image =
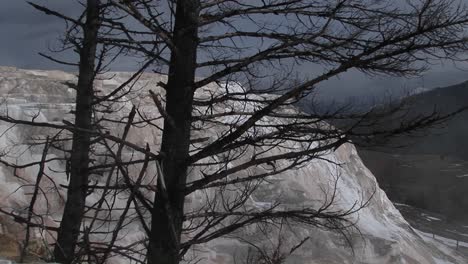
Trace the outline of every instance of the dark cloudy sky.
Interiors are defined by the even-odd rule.
[[[46,16],[36,11],[23,0],[2,0],[2,7],[0,10],[0,33],[2,37],[0,43],[0,64],[6,66],[14,66],[22,68],[60,68],[60,66],[54,64],[40,57],[37,53],[47,51],[49,47],[53,45],[59,33],[63,30],[63,26],[60,21],[49,16]],[[72,9],[70,5],[73,1],[67,0],[57,0],[49,2],[54,2],[54,6],[62,10]],[[45,1],[32,1],[40,3]]]
[[[58,48],[57,38],[64,29],[62,22],[53,17],[45,15],[35,10],[23,0],[2,0],[2,6],[0,13],[0,66],[13,66],[21,68],[38,69],[64,69],[62,66],[47,60],[38,55],[38,52],[48,52],[48,48]],[[380,95],[390,93],[398,93],[402,90],[410,90],[416,87],[423,86],[428,88],[446,86],[468,80],[468,64],[455,66],[450,63],[437,65],[422,78],[415,78],[411,79],[399,78],[378,77],[370,78],[356,72],[350,72],[328,82],[322,86],[325,96],[336,98],[346,97],[351,94],[359,95],[364,94]],[[37,3],[47,3],[56,9],[71,14],[79,12],[75,0],[31,0]],[[122,61],[114,66],[114,70],[132,71],[132,63]],[[74,60],[70,55],[65,55],[65,59]]]

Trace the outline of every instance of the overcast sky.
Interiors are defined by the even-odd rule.
[[[1,38],[0,45],[0,65],[32,69],[65,69],[61,66],[37,55],[40,51],[47,53],[49,48],[58,46],[57,38],[64,29],[62,21],[50,16],[45,15],[35,10],[23,0],[1,0],[3,5],[0,11],[0,34]],[[416,87],[423,86],[427,88],[447,86],[468,80],[468,64],[455,66],[449,63],[436,66],[422,78],[415,78],[411,79],[399,78],[378,77],[370,78],[356,72],[349,72],[326,83],[321,87],[327,97],[339,99],[353,94],[358,96],[365,94],[378,95],[392,93],[398,93],[402,90],[410,90]],[[80,11],[74,0],[31,0],[35,2],[52,4],[54,8],[72,14]],[[133,71],[132,63],[122,61],[113,66],[113,70],[128,71]]]

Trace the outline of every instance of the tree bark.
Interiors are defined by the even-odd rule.
[[[167,115],[164,125],[161,147],[161,152],[164,157],[162,161],[162,170],[166,189],[163,188],[162,184],[158,184],[152,216],[150,240],[148,250],[148,264],[175,264],[179,263],[180,240],[183,221],[185,196],[183,189],[187,179],[187,174],[190,140],[190,135],[196,64],[196,59],[198,43],[198,19],[200,11],[200,5],[199,0],[177,0],[173,40],[174,46],[171,56],[168,80],[166,88],[166,111]]]
[[[76,244],[79,237],[81,224],[85,207],[89,170],[89,153],[91,142],[91,135],[86,132],[76,130],[73,134],[72,150],[70,160],[70,178],[67,193],[67,198],[54,252],[55,261],[61,263],[68,264],[74,262]],[[75,127],[82,128],[88,130],[92,130],[92,112],[93,84],[95,77],[95,61],[97,45],[97,39],[99,27],[99,0],[88,0],[87,5],[85,26],[83,28],[84,37],[81,49],[79,51],[80,58],[78,82],[76,98],[75,121]]]

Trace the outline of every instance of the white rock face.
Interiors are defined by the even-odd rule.
[[[263,184],[250,200],[249,205],[258,208],[269,208],[273,202],[278,201],[285,205],[318,204],[324,203],[324,192],[330,191],[336,179],[338,183],[336,209],[348,209],[372,196],[368,206],[353,216],[360,233],[350,228],[349,242],[339,233],[306,226],[295,225],[282,230],[285,251],[308,236],[307,242],[288,259],[287,263],[321,264],[348,263],[425,263],[429,264],[446,263],[468,263],[454,251],[437,243],[423,240],[407,223],[378,186],[374,177],[361,161],[353,145],[348,144],[341,147],[335,152],[326,154],[325,158],[342,166],[321,160],[315,160],[298,169],[270,178],[268,184]],[[17,119],[30,120],[33,116],[37,122],[54,122],[61,123],[62,119],[71,120],[74,91],[63,83],[77,81],[73,74],[56,71],[34,71],[0,67],[1,113]],[[25,164],[40,161],[42,149],[28,146],[32,137],[41,138],[51,134],[50,130],[9,124],[0,120],[0,149],[3,155],[2,159],[17,164]],[[31,196],[31,187],[19,187],[36,182],[37,167],[13,170],[2,165],[0,169],[0,208],[20,213],[28,206]],[[48,195],[48,201],[41,196],[35,207],[37,213],[46,215],[46,225],[57,226],[64,203],[65,189],[59,186],[67,183],[64,160],[50,161],[45,171],[48,176],[40,185]],[[197,259],[206,264],[242,262],[246,252],[246,243],[236,237],[225,237],[196,247],[185,256],[189,260]],[[142,87],[141,93],[128,96],[123,108],[115,115],[123,115],[129,111],[133,103],[144,113],[151,117],[156,110],[147,94],[148,89],[162,91],[156,84],[166,78],[152,74],[144,74],[135,86]],[[278,233],[270,233],[270,239],[256,227],[244,229],[237,234],[249,241],[266,247],[273,246]],[[129,141],[142,146],[147,142],[155,148],[160,144],[160,131],[149,129],[130,134]],[[5,233],[21,241],[24,235],[22,227],[14,223],[8,217],[0,215],[0,234]],[[98,88],[105,91],[124,82],[132,74],[128,73],[108,73],[108,79],[97,82]],[[134,224],[128,226],[120,244],[131,243],[144,237],[141,226]],[[187,203],[187,210],[195,208],[205,201],[201,193],[194,193]],[[213,128],[206,131],[203,136],[215,137],[219,129]],[[49,154],[48,159],[63,157],[63,153],[58,152]],[[113,258],[112,263],[129,263],[126,259]],[[88,196],[88,203],[98,200],[98,194]],[[35,235],[52,241],[51,235],[43,233]],[[201,176],[196,171],[191,174],[192,180]],[[121,130],[117,127],[112,133],[118,134]],[[204,97],[202,91],[196,96]]]

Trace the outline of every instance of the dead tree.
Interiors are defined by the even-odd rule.
[[[87,192],[89,169],[88,171],[91,140],[91,135],[86,131],[74,131],[70,161],[70,179],[67,194],[67,198],[57,238],[54,254],[55,261],[62,263],[70,263],[74,260],[76,244],[80,233],[82,219],[85,208],[85,203]],[[87,130],[93,130],[92,114],[93,112],[92,105],[94,92],[94,82],[96,74],[95,64],[97,47],[98,43],[97,39],[99,30],[100,4],[98,0],[88,0],[86,6],[86,21],[83,26],[82,30],[84,35],[82,45],[79,49],[79,69],[76,100],[75,117],[75,127]]]
[[[340,219],[340,213],[328,216],[326,211],[309,208],[302,210],[266,210],[255,212],[239,212],[252,189],[246,189],[242,198],[224,209],[213,207],[205,213],[184,214],[184,203],[188,195],[198,191],[217,188],[221,190],[240,184],[251,184],[276,174],[282,173],[318,158],[326,151],[335,150],[354,137],[372,137],[375,132],[389,136],[428,126],[447,117],[434,115],[417,118],[397,128],[384,131],[359,132],[360,124],[368,124],[369,113],[353,116],[357,121],[344,129],[336,129],[321,122],[346,116],[335,113],[322,114],[287,113],[288,107],[310,93],[325,81],[353,69],[369,74],[414,75],[424,71],[429,61],[436,59],[456,60],[458,54],[466,50],[467,44],[464,29],[468,23],[466,10],[459,2],[431,0],[411,1],[402,7],[393,2],[344,0],[334,1],[269,0],[265,1],[211,1],[207,0],[163,1],[136,0],[132,1],[109,1],[153,34],[168,51],[167,55],[153,58],[161,64],[161,72],[168,74],[168,81],[164,85],[164,127],[160,150],[163,184],[158,184],[152,212],[151,231],[149,235],[148,263],[177,264],[188,247],[223,236],[248,225],[270,219],[288,218],[314,225],[321,225],[320,218]],[[190,144],[197,130],[202,131],[216,125],[223,127],[213,140],[201,144]],[[192,221],[196,218],[203,219],[190,240],[182,241],[184,221]],[[252,167],[269,165],[272,169],[268,173],[248,174],[243,177],[230,177]],[[188,171],[199,167],[216,169],[195,180],[188,180]],[[301,74],[299,65],[322,65],[321,73]],[[245,156],[249,157],[233,167],[222,166]],[[261,92],[275,92],[278,96],[253,96]],[[203,88],[214,84],[219,85],[216,91]],[[273,154],[269,151],[280,148],[282,152]],[[332,227],[337,223],[332,221],[328,227]],[[286,161],[281,167],[274,165]],[[275,118],[282,121],[269,122]],[[196,78],[198,74],[206,77]]]
[[[74,119],[72,139],[72,147],[69,151],[69,157],[67,175],[69,175],[69,184],[67,188],[67,194],[65,207],[57,234],[57,240],[54,252],[54,259],[61,263],[71,263],[75,256],[75,249],[80,233],[82,219],[85,209],[89,172],[90,152],[93,126],[92,113],[93,115],[94,83],[98,69],[95,64],[98,45],[97,39],[100,25],[100,14],[101,4],[99,0],[88,0],[85,6],[85,10],[80,18],[75,19],[33,3],[29,3],[36,9],[48,15],[52,15],[64,20],[67,24],[71,24],[64,40],[64,47],[74,48],[79,56],[79,63],[75,64],[56,60],[51,57],[44,56],[59,63],[78,66],[78,84],[73,87],[76,91],[76,106],[74,110]],[[46,163],[47,149],[55,143],[46,141],[39,174],[26,223],[29,227],[36,197],[44,167]],[[27,250],[27,239],[23,249]],[[80,37],[73,36],[82,33]]]
[[[72,18],[41,5],[30,3],[36,9],[48,15],[54,16],[65,21],[67,26],[62,50],[74,49],[80,58],[78,63],[65,62],[48,55],[40,54],[45,57],[61,64],[78,66],[78,84],[66,83],[76,91],[76,106],[73,111],[74,119],[74,124],[63,119],[64,125],[46,123],[38,124],[33,117],[31,121],[23,120],[15,120],[7,116],[3,116],[3,120],[14,124],[22,124],[33,127],[41,127],[68,131],[72,134],[71,143],[71,149],[60,149],[68,153],[66,174],[69,179],[66,201],[60,226],[57,230],[57,239],[54,252],[54,260],[61,263],[70,263],[83,260],[83,255],[89,254],[90,238],[90,230],[94,221],[87,228],[83,230],[83,219],[87,219],[86,214],[93,210],[97,212],[102,209],[98,206],[108,198],[109,193],[103,192],[103,196],[99,203],[90,207],[86,203],[86,198],[96,187],[89,186],[90,176],[100,169],[112,168],[117,165],[105,164],[94,165],[96,157],[105,157],[106,153],[99,153],[93,150],[93,146],[100,143],[103,139],[118,138],[100,130],[105,122],[117,122],[103,114],[113,107],[127,92],[123,90],[132,84],[149,65],[148,62],[124,83],[107,94],[103,94],[95,88],[95,82],[98,81],[99,75],[106,71],[107,63],[113,61],[118,54],[123,53],[123,47],[119,49],[113,57],[107,58],[111,54],[112,47],[105,42],[106,36],[111,33],[106,29],[100,30],[110,11],[102,1],[96,0],[89,0],[83,6],[85,12],[78,18]],[[23,251],[27,250],[30,226],[41,227],[31,220],[42,173],[42,168],[39,173],[27,218],[8,212],[3,212],[12,216],[18,221],[27,225],[27,236]],[[38,164],[43,168],[50,159],[46,161],[48,146],[53,144],[46,141],[44,149],[43,159],[38,163],[24,164],[20,165],[3,162],[4,165],[15,168],[34,166]],[[109,250],[104,253],[104,258],[109,255]],[[130,186],[124,187],[130,190],[135,187]],[[116,188],[107,184],[106,188]],[[112,178],[112,169],[108,178]],[[146,148],[139,148],[143,153]],[[119,144],[123,147],[129,144]],[[116,241],[111,241],[111,246]],[[84,254],[83,247],[87,250]]]
[[[237,232],[249,226],[265,224],[272,225],[286,221],[340,231],[354,224],[348,217],[366,205],[369,197],[345,210],[334,210],[336,186],[324,191],[323,203],[298,208],[273,200],[266,204],[256,204],[250,200],[260,186],[275,176],[287,177],[287,173],[315,160],[326,159],[324,155],[355,138],[371,138],[377,135],[389,137],[427,127],[450,117],[434,114],[414,118],[398,127],[384,130],[366,129],[391,111],[351,114],[338,111],[331,112],[303,113],[294,109],[294,104],[315,91],[322,83],[354,68],[368,74],[414,75],[424,71],[428,62],[438,59],[456,60],[468,47],[464,30],[468,23],[466,10],[455,1],[429,0],[410,2],[404,6],[372,0],[305,1],[301,0],[232,1],[188,0],[166,1],[139,0],[128,1],[107,0],[101,4],[110,12],[100,18],[101,28],[117,34],[97,35],[98,43],[125,50],[125,55],[145,57],[145,63],[138,73],[145,71],[149,65],[156,65],[158,71],[167,75],[167,82],[160,83],[162,90],[146,91],[153,101],[158,118],[148,118],[143,115],[133,121],[136,110],[122,124],[130,129],[142,124],[163,131],[159,151],[132,143],[125,136],[104,132],[99,126],[46,124],[32,121],[18,121],[4,116],[0,119],[7,122],[69,130],[74,136],[91,134],[106,151],[103,155],[112,160],[110,164],[94,164],[93,168],[117,171],[123,181],[122,185],[93,186],[93,190],[104,189],[110,195],[117,195],[120,188],[129,191],[125,208],[108,207],[107,212],[119,210],[129,214],[143,226],[149,239],[138,244],[147,244],[146,262],[156,264],[178,264],[191,247]],[[122,219],[101,218],[95,213],[96,221],[117,223],[111,234],[110,243],[91,241],[92,229],[79,230],[59,246],[67,248],[56,258],[69,264],[81,251],[90,256],[87,261],[102,262],[115,253],[141,262],[137,248],[117,246],[115,240],[126,222]],[[139,186],[148,166],[157,167],[157,186]],[[185,202],[195,194],[205,195],[204,203],[193,209],[185,208]],[[144,155],[132,161],[123,160],[121,150],[124,146]],[[117,96],[130,81],[115,91],[103,96],[94,96],[93,103],[102,103]],[[80,170],[89,165],[89,142],[77,154],[86,162],[75,168]],[[339,129],[327,124],[330,120],[350,118],[354,121]],[[85,195],[82,189],[76,194],[82,221]],[[304,73],[304,65],[321,65],[320,73]],[[87,20],[93,30],[96,14],[88,8]],[[103,211],[102,207],[108,197],[107,193],[91,208]],[[80,233],[83,243],[79,251],[73,249]],[[128,167],[138,163],[140,169],[132,176]],[[143,192],[154,192],[154,199],[150,203]],[[89,190],[88,182],[79,181],[77,185]],[[56,13],[61,18],[79,25],[81,20],[69,20]],[[88,52],[88,63],[82,67],[93,68]],[[98,33],[90,29],[88,38]],[[106,112],[116,111],[108,107]]]

